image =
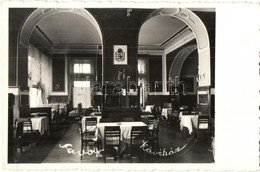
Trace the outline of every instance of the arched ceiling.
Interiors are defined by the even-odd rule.
[[[70,43],[78,44],[82,44],[101,45],[101,39],[96,29],[91,22],[87,20],[83,17],[79,15],[74,13],[60,12],[61,13],[56,13],[43,19],[39,22],[38,26],[51,41],[55,44],[59,43],[72,44]]]
[[[167,16],[157,16],[150,19],[143,24],[140,31],[139,36],[139,45],[142,46],[154,46],[163,45],[168,39],[172,37],[178,33],[187,26],[185,23],[178,19]]]
[[[82,14],[77,9],[73,9],[75,10],[69,11],[59,10],[48,15],[42,18],[37,24],[34,28],[32,34],[30,38],[30,43],[38,47],[43,49],[43,51],[49,54],[59,54],[72,53],[79,54],[83,53],[84,54],[88,53],[92,54],[96,53],[101,54],[102,52],[102,39],[99,28],[96,25],[95,19]]]
[[[179,19],[171,16],[161,15],[157,15],[145,21],[141,27],[138,40],[138,46],[139,46],[138,50],[139,54],[152,54],[157,53],[161,54],[164,52],[172,51],[192,40],[196,38],[195,37],[192,31],[188,26],[188,25]]]

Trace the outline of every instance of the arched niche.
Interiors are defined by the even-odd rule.
[[[152,17],[161,16],[170,16],[174,18],[178,18],[179,19],[188,25],[193,32],[195,36],[196,42],[197,40],[198,60],[198,86],[201,87],[210,87],[211,83],[210,64],[210,47],[208,34],[207,30],[205,26],[198,16],[191,11],[187,9],[181,8],[166,8],[164,9],[159,9],[155,11],[148,16],[144,22],[152,18]],[[180,72],[181,71],[179,71],[175,73],[179,76]],[[181,67],[179,67],[179,70],[181,70]]]
[[[185,61],[190,54],[197,49],[197,45],[189,45],[191,46],[184,47],[177,55],[174,59],[174,60],[171,65],[169,73],[169,77],[171,77],[173,79],[177,77],[178,79],[180,76],[182,67]]]

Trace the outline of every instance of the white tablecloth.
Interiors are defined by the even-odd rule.
[[[68,116],[71,117],[75,117],[76,115],[76,110],[73,110],[69,112]]]
[[[39,130],[41,136],[42,135],[43,135],[45,131],[46,131],[49,136],[49,121],[47,117],[33,117],[35,118],[31,118],[32,124],[32,129],[35,130]],[[30,129],[26,127],[22,128],[25,130],[29,130]]]
[[[190,135],[193,131],[193,125],[196,129],[198,126],[198,115],[182,115],[182,114],[181,112],[179,117],[180,119],[180,129],[183,130],[183,127],[187,127],[189,131]]]
[[[145,109],[145,113],[146,112],[152,113],[152,112],[154,105],[146,105]]]
[[[172,112],[172,108],[162,108],[162,110],[161,115],[165,117],[167,120],[168,118],[168,113],[170,115]]]

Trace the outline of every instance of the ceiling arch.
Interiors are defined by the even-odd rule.
[[[19,43],[26,47],[27,47],[31,36],[34,30],[35,29],[44,34],[44,37],[52,44],[79,44],[98,45],[102,45],[103,40],[102,39],[102,35],[101,30],[97,22],[93,16],[85,9],[81,8],[73,9],[75,8],[39,8],[34,11],[26,20],[20,30]]]
[[[198,16],[194,13],[188,9],[182,8],[163,8],[165,9],[160,9],[156,10],[149,15],[144,22],[145,23],[151,19],[158,17],[176,18],[178,19],[185,23],[191,30],[195,36],[197,42],[198,56],[199,63],[198,68],[198,77],[199,87],[207,86],[211,86],[211,81],[210,76],[211,78],[210,69],[210,49],[209,38],[207,30],[204,24]],[[164,55],[167,52],[163,51]],[[178,73],[180,72],[176,72],[174,73]]]

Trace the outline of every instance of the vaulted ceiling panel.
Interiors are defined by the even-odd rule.
[[[168,39],[176,34],[187,25],[179,19],[167,16],[157,16],[155,17],[154,17],[145,22],[142,26],[139,35],[139,46],[156,46],[161,45],[168,40]]]
[[[38,25],[39,27],[50,40],[54,43],[85,44],[92,44],[90,45],[96,44],[100,45],[101,44],[101,40],[99,35],[97,31],[91,22],[87,20],[83,17],[76,14],[70,13],[56,13],[43,19]]]

